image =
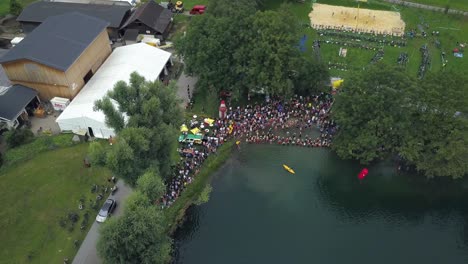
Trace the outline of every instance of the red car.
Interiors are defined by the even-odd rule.
[[[196,5],[191,9],[190,14],[193,15],[200,15],[204,13],[206,8],[206,6],[202,5]]]

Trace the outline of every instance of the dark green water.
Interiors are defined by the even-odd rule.
[[[361,168],[353,162],[340,160],[328,150],[264,145],[243,145],[240,153],[236,153],[230,161],[215,175],[212,183],[213,189],[209,203],[189,209],[186,223],[176,233],[177,256],[176,263],[232,264],[247,263],[317,263],[322,264],[335,263],[394,264],[398,263],[449,264],[468,263],[468,186],[462,182],[435,180],[431,181],[414,176],[396,175],[392,163],[384,163],[370,167],[370,174],[361,185],[356,177]],[[296,175],[288,174],[280,167],[284,162],[296,170]]]

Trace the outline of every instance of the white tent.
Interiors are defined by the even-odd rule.
[[[56,120],[59,126],[62,131],[71,131],[75,132],[86,130],[95,137],[100,138],[108,138],[115,135],[114,131],[105,124],[105,117],[103,112],[93,110],[94,102],[104,97],[108,91],[112,90],[115,84],[119,81],[129,82],[130,74],[135,71],[147,80],[152,81],[157,80],[162,71],[166,72],[166,64],[170,59],[171,53],[162,50],[143,43],[137,44],[129,45],[116,48],[94,75]]]

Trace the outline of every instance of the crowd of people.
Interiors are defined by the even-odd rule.
[[[217,151],[218,147],[230,138],[234,138],[237,142],[244,142],[252,144],[258,144],[262,143],[294,146],[313,147],[330,147],[332,139],[337,130],[336,124],[330,118],[330,109],[333,104],[333,97],[329,94],[322,93],[312,97],[303,97],[299,96],[287,101],[273,100],[260,104],[248,105],[244,107],[228,108],[225,118],[215,120],[206,132],[201,142],[182,142],[178,151],[180,155],[180,161],[174,170],[174,174],[170,181],[166,183],[167,190],[158,203],[164,208],[169,206],[179,197],[181,193],[200,171],[200,167],[206,159]],[[319,136],[315,138],[311,136],[315,131],[319,131]],[[199,122],[190,122],[195,125]]]

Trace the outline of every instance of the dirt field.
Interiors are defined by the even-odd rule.
[[[311,26],[314,28],[320,28],[327,27],[346,30],[354,30],[362,32],[371,32],[379,34],[391,34],[401,36],[404,32],[405,24],[398,12],[382,11],[344,7],[320,4],[313,4],[313,10],[309,15],[311,22]]]

